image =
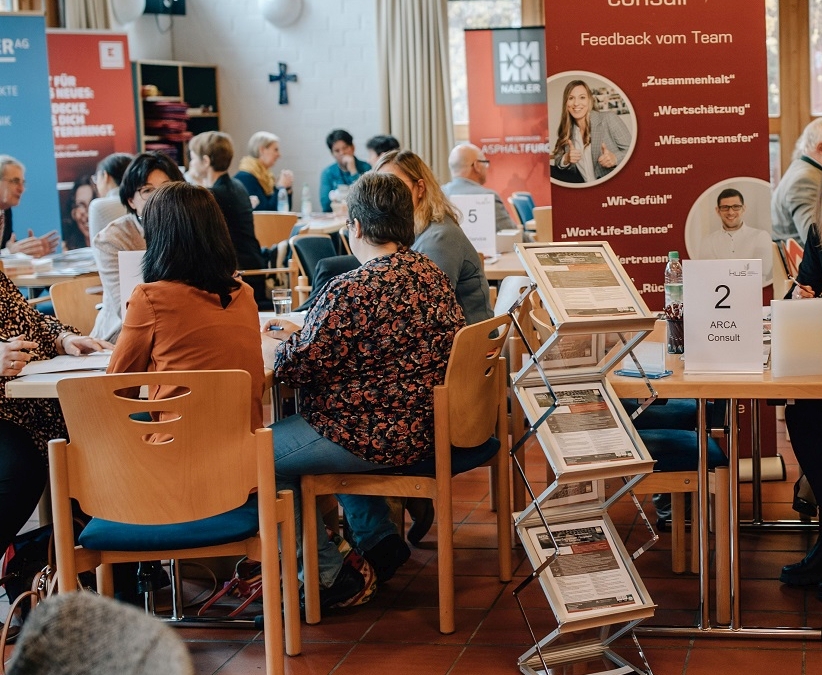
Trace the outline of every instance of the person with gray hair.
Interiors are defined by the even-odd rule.
[[[494,195],[496,230],[517,229],[508,212],[499,194],[489,188],[484,187],[487,178],[490,162],[480,148],[470,143],[455,145],[449,156],[449,169],[451,173],[452,180],[441,187],[446,196],[473,194],[490,194]]]
[[[792,161],[772,195],[771,210],[774,239],[799,238],[804,245],[807,239],[809,227],[814,223],[819,223],[816,206],[822,181],[822,118],[816,118],[806,126],[796,144]]]
[[[278,190],[283,187],[287,190],[289,202],[289,209],[291,208],[293,183],[294,179],[292,171],[284,168],[277,177],[271,171],[280,156],[279,139],[275,134],[265,131],[258,131],[250,137],[247,148],[248,154],[240,159],[239,170],[234,176],[245,187],[251,198],[253,209],[263,211],[277,211]]]
[[[37,606],[25,623],[14,650],[7,671],[8,675],[82,675],[86,673],[117,673],[121,675],[193,675],[194,668],[185,645],[168,625],[136,608],[90,592],[74,592],[57,595],[47,599]]]
[[[4,253],[22,253],[38,258],[55,251],[60,241],[60,237],[55,229],[42,236],[35,236],[32,230],[28,229],[28,236],[19,239],[13,231],[12,220],[12,208],[18,205],[25,190],[25,167],[21,162],[9,155],[0,154],[0,249]]]

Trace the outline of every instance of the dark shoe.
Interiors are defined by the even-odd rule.
[[[801,562],[784,566],[779,578],[780,582],[793,586],[802,586],[822,583],[822,538],[820,538]]]
[[[349,607],[363,604],[371,599],[376,590],[376,576],[370,565],[361,556],[352,550],[346,557],[342,567],[331,587],[320,589],[320,604],[322,609]]]
[[[370,563],[376,574],[378,583],[384,583],[391,579],[397,571],[410,557],[410,549],[403,539],[397,534],[391,534],[383,539],[376,545],[363,554],[364,558]]]
[[[793,497],[792,508],[798,513],[812,517],[816,517],[818,513],[818,507],[815,501],[811,501],[808,497],[813,497],[813,494],[808,484],[807,479],[803,474],[795,483],[793,489]]]
[[[433,500],[426,498],[407,498],[405,507],[412,519],[412,524],[408,529],[406,537],[409,542],[416,547],[428,531],[433,523],[435,513],[434,511]]]

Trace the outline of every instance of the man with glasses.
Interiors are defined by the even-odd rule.
[[[53,230],[42,236],[35,236],[32,230],[28,229],[28,236],[19,240],[12,229],[12,208],[17,206],[25,190],[25,168],[19,161],[8,155],[0,155],[0,213],[0,247],[2,254],[17,253],[23,253],[38,258],[55,251],[60,239],[57,231]]]
[[[449,164],[452,180],[441,187],[446,196],[472,194],[494,194],[496,230],[513,229],[517,228],[507,211],[499,194],[489,188],[483,187],[486,181],[490,162],[479,148],[472,144],[459,144],[453,148],[449,156]]]
[[[701,245],[700,259],[762,259],[763,286],[771,283],[772,278],[773,258],[770,235],[765,231],[745,225],[743,221],[745,210],[743,194],[734,188],[728,188],[721,191],[717,199],[716,212],[722,222],[722,228],[710,234]]]

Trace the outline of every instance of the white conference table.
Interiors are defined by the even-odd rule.
[[[700,549],[699,564],[701,613],[697,633],[703,635],[707,633],[737,637],[822,639],[822,630],[806,628],[746,628],[741,625],[740,589],[739,499],[738,495],[739,477],[738,408],[736,399],[822,399],[822,375],[773,378],[769,369],[760,374],[685,374],[683,361],[679,355],[667,355],[666,368],[674,372],[671,376],[649,381],[660,398],[693,398],[699,400],[699,477]],[[728,445],[730,505],[729,514],[729,552],[730,574],[728,589],[730,596],[730,614],[727,627],[712,627],[710,621],[709,590],[709,560],[707,507],[708,499],[707,434],[705,419],[705,404],[708,399],[728,399],[730,436]],[[616,375],[612,372],[607,376],[619,397],[646,399],[649,395],[648,385],[644,379]],[[654,628],[645,630],[658,634],[693,634],[695,630],[688,628]],[[754,462],[754,480],[758,480],[758,465]]]

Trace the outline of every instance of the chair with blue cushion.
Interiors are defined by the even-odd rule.
[[[516,211],[521,224],[525,227],[528,222],[534,218],[533,213],[534,203],[530,193],[514,193],[508,198],[508,202],[514,207]]]
[[[305,602],[307,624],[320,621],[318,554],[316,540],[316,496],[330,494],[349,494],[431,498],[436,500],[439,602],[439,629],[444,635],[455,631],[452,490],[451,476],[482,466],[491,466],[495,473],[497,537],[500,582],[511,581],[512,517],[510,499],[505,359],[500,357],[511,319],[504,314],[461,329],[454,340],[443,384],[434,388],[434,458],[399,470],[393,467],[360,474],[345,473],[301,476]]]
[[[290,491],[276,492],[271,429],[251,430],[251,376],[245,371],[183,371],[102,375],[65,379],[58,383],[57,390],[71,440],[57,439],[49,442],[50,473],[59,592],[73,591],[77,572],[97,569],[98,592],[111,596],[113,589],[112,563],[225,556],[245,556],[261,562],[266,673],[284,673],[283,650],[291,656],[300,653],[299,612],[293,496]],[[72,521],[72,498],[91,519],[75,548]],[[140,387],[174,386],[174,394],[160,400],[139,400]],[[282,577],[279,564],[278,529],[282,540]],[[283,647],[283,613],[285,617],[285,651]]]
[[[312,289],[316,266],[320,260],[338,255],[337,247],[329,234],[299,234],[290,238],[290,245],[292,252],[292,258],[297,260],[299,275],[297,289],[299,296],[299,304],[303,304],[308,298]]]

